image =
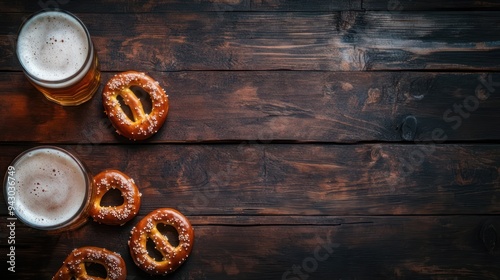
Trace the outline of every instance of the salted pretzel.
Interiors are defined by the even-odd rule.
[[[52,279],[57,280],[79,279],[86,280],[125,280],[127,275],[126,264],[119,254],[103,248],[88,246],[75,249],[71,252],[63,262],[63,264]],[[90,263],[96,263],[102,265],[106,270],[106,278],[102,278],[90,275],[87,274],[86,266]]]
[[[173,272],[185,262],[189,255],[192,249],[194,240],[194,231],[188,219],[175,209],[167,208],[162,208],[153,211],[147,215],[132,229],[129,241],[129,247],[132,258],[137,266],[151,275],[164,275]],[[179,244],[174,247],[167,237],[160,232],[157,228],[159,224],[163,224],[172,226],[176,229],[178,234]],[[160,252],[163,256],[162,260],[158,261],[148,253],[147,243],[149,238],[154,242],[156,250]]]
[[[94,198],[89,211],[90,216],[97,222],[110,225],[122,225],[130,220],[137,215],[141,204],[141,194],[136,185],[133,179],[120,171],[116,170],[105,170],[94,176],[95,187],[94,188]],[[123,204],[116,206],[101,206],[102,199],[107,192],[112,189],[118,189],[121,193],[123,200]]]
[[[165,121],[169,110],[169,102],[168,97],[159,83],[149,76],[144,73],[133,71],[128,71],[117,74],[110,79],[105,86],[102,95],[105,112],[118,133],[133,140],[143,140],[152,136],[161,128]],[[134,86],[140,87],[148,93],[152,102],[152,108],[149,114],[145,113],[143,106],[141,102],[131,89]],[[130,107],[133,119],[130,119],[124,111],[120,104],[117,96],[121,96],[125,104]]]

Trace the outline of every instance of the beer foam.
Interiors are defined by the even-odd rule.
[[[66,13],[55,11],[50,11],[37,14],[28,20],[22,27],[18,37],[17,48],[18,57],[24,69],[32,76],[38,79],[48,81],[58,81],[66,79],[76,74],[84,66],[89,54],[89,48],[92,52],[92,47],[85,28],[77,19]]]
[[[18,218],[36,227],[52,227],[72,220],[78,213],[85,202],[87,193],[86,178],[86,173],[83,172],[79,164],[70,156],[61,151],[49,147],[33,150],[25,154],[14,163],[16,184],[15,209]]]

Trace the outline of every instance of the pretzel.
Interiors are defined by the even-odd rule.
[[[194,231],[188,219],[175,209],[166,208],[162,208],[151,212],[147,215],[132,229],[130,238],[128,244],[132,258],[137,266],[151,275],[164,275],[173,272],[185,262],[189,255],[192,249],[194,240]],[[168,238],[159,231],[157,227],[160,224],[171,225],[177,230],[178,234],[179,244],[175,247],[169,242]],[[155,243],[155,249],[162,254],[163,259],[159,261],[149,255],[146,245],[149,238]]]
[[[169,102],[168,97],[157,81],[156,81],[144,73],[140,73],[135,71],[126,71],[118,74],[112,77],[107,83],[104,88],[102,96],[104,109],[106,114],[115,128],[117,133],[134,140],[143,140],[152,136],[159,130],[165,121],[169,110]],[[149,114],[145,113],[144,109],[141,102],[131,89],[134,85],[140,87],[148,93],[152,102],[152,109]],[[125,104],[130,107],[133,118],[133,120],[128,117],[121,106],[118,100],[118,96],[122,97]]]
[[[136,216],[139,210],[141,202],[141,194],[134,182],[135,181],[125,174],[117,170],[105,170],[98,174],[94,178],[95,185],[94,192],[94,198],[89,213],[92,218],[97,222],[110,225],[122,225]],[[101,201],[104,196],[110,189],[119,189],[122,195],[124,201],[122,205],[116,206],[101,206]]]
[[[71,252],[63,262],[63,264],[52,279],[57,280],[79,279],[86,280],[125,280],[127,275],[126,264],[119,254],[103,248],[88,246],[75,249]],[[102,265],[106,270],[106,278],[102,278],[90,275],[87,274],[86,267],[90,263],[96,263]]]

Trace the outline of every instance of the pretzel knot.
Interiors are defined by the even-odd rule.
[[[139,191],[132,178],[118,170],[105,170],[94,176],[95,185],[94,192],[94,199],[89,211],[90,216],[97,222],[110,225],[123,225],[137,215],[141,204],[141,194]],[[118,206],[101,206],[101,202],[105,194],[112,189],[118,189],[121,193],[124,203]]]
[[[88,246],[75,249],[70,253],[64,261],[62,266],[52,278],[54,280],[80,279],[85,280],[125,280],[127,275],[126,264],[119,254],[103,248]],[[87,274],[86,267],[89,263],[96,263],[102,265],[106,270],[107,278],[101,278]]]
[[[143,270],[153,275],[162,275],[170,273],[174,271],[184,263],[192,250],[194,238],[194,231],[190,223],[185,216],[176,210],[168,208],[162,208],[154,211],[145,216],[132,230],[129,245],[130,252],[135,263]],[[159,224],[163,224],[172,226],[177,230],[179,242],[178,246],[173,246],[169,241],[167,237],[160,232],[157,227]],[[155,248],[164,257],[160,260],[157,260],[148,254],[147,244],[149,238],[155,244]]]
[[[165,121],[169,110],[169,102],[168,97],[157,81],[144,73],[133,71],[128,71],[117,74],[110,79],[105,86],[102,95],[105,112],[118,133],[130,139],[141,140],[148,138],[155,134],[161,127]],[[152,104],[152,108],[150,114],[146,113],[140,100],[130,88],[135,86],[141,88],[149,94]],[[124,103],[131,109],[133,119],[129,118],[121,106],[118,100],[118,95],[122,98]]]

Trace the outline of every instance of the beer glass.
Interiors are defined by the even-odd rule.
[[[89,220],[89,211],[93,198],[94,179],[91,173],[79,159],[64,149],[53,146],[41,146],[29,149],[23,152],[14,159],[6,172],[4,180],[4,194],[8,208],[9,220],[18,220],[31,227],[52,232],[59,232],[76,228],[82,225]]]
[[[64,106],[78,105],[90,100],[99,87],[101,76],[97,56],[87,28],[77,17],[67,11],[55,9],[57,10],[44,10],[30,16],[21,26],[18,34],[16,50],[18,59],[28,80],[49,100]]]

